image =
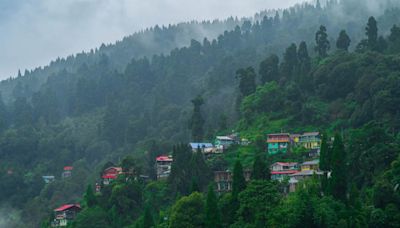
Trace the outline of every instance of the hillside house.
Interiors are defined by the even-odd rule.
[[[104,170],[102,176],[104,186],[105,185],[109,185],[113,180],[117,179],[118,175],[122,174],[123,172],[121,167],[110,167]]]
[[[81,208],[79,204],[66,204],[54,210],[55,216],[54,221],[53,219],[52,226],[55,227],[63,227],[68,225],[74,220],[77,215],[81,210]]]
[[[313,177],[315,175],[319,176],[323,174],[323,172],[319,171],[319,160],[315,160],[311,161],[308,161],[301,164],[301,171],[290,175],[289,185],[289,189],[290,193],[295,191],[297,186],[300,181]]]
[[[309,132],[302,134],[299,138],[299,144],[303,146],[304,148],[309,149],[319,149],[321,145],[321,140],[320,133],[318,132]]]
[[[215,149],[213,145],[214,144],[208,143],[189,143],[190,146],[193,152],[197,152],[198,149],[200,149],[202,153],[213,153],[213,152]]]
[[[47,184],[48,184],[52,182],[55,180],[55,176],[42,176],[43,181]]]
[[[316,160],[308,161],[305,162],[300,165],[301,167],[301,171],[306,171],[310,170],[319,171],[319,161],[317,158]]]
[[[216,185],[216,190],[218,194],[219,194],[232,191],[232,187],[233,175],[231,171],[229,170],[225,170],[227,171],[218,171],[214,172],[214,181]],[[246,169],[243,173],[244,176],[246,181],[250,181],[251,175],[251,170]]]
[[[268,148],[268,152],[271,156],[272,155],[280,153],[287,153],[290,141],[290,135],[287,133],[281,133],[277,134],[268,134],[267,139]]]
[[[156,159],[156,163],[157,179],[165,179],[170,175],[171,171],[171,167],[173,160],[172,156],[171,156],[161,155],[163,156],[158,156]]]
[[[215,140],[215,146],[218,147],[222,147],[224,149],[228,148],[232,145],[237,143],[237,140],[232,136],[217,136]]]
[[[270,168],[271,170],[271,179],[281,181],[285,179],[287,177],[288,179],[290,175],[299,172],[298,169],[298,163],[294,162],[277,162],[273,164],[272,164]]]
[[[65,166],[63,169],[62,178],[68,178],[72,176],[72,172],[73,168],[72,166]]]

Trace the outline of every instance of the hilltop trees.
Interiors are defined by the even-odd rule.
[[[327,30],[325,26],[321,25],[319,30],[316,34],[315,37],[316,45],[315,49],[318,53],[321,58],[323,58],[327,57],[328,54],[327,53],[330,48],[330,44],[328,40]]]
[[[259,73],[261,77],[261,84],[265,84],[266,82],[275,81],[279,81],[279,57],[276,55],[273,54],[260,63],[259,72]]]
[[[367,37],[367,43],[370,50],[375,50],[377,49],[378,39],[378,31],[377,22],[375,18],[374,17],[370,17],[368,20],[367,27],[365,28]]]
[[[338,40],[337,38],[336,45],[337,49],[341,50],[348,51],[349,45],[350,47],[351,40],[349,36],[347,34],[345,30],[342,30],[339,35]]]

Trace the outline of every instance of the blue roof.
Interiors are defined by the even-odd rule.
[[[190,145],[192,149],[203,148],[209,148],[214,146],[210,143],[190,143]]]

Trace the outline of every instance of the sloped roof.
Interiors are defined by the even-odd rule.
[[[167,161],[172,162],[173,161],[172,157],[171,157],[164,155],[160,155],[162,156],[158,156],[156,159],[156,161]]]
[[[57,212],[61,211],[64,211],[75,207],[81,209],[80,205],[78,204],[68,204],[64,205],[56,209],[53,210]]]
[[[234,139],[228,136],[216,136],[216,139],[220,140],[233,141],[234,141]]]
[[[318,165],[319,163],[319,159],[315,159],[317,160],[308,161],[301,164],[302,165]]]
[[[276,165],[287,166],[295,166],[299,164],[296,162],[277,162],[273,164],[272,165],[272,166]]]

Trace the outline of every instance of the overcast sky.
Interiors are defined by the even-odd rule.
[[[305,0],[0,0],[0,79],[15,76],[18,70],[32,69],[38,66],[46,65],[53,59],[97,47],[102,43],[111,43],[138,30],[158,24],[171,24],[195,19],[198,20],[224,18],[231,16],[253,16],[256,12],[266,9],[288,7]]]

